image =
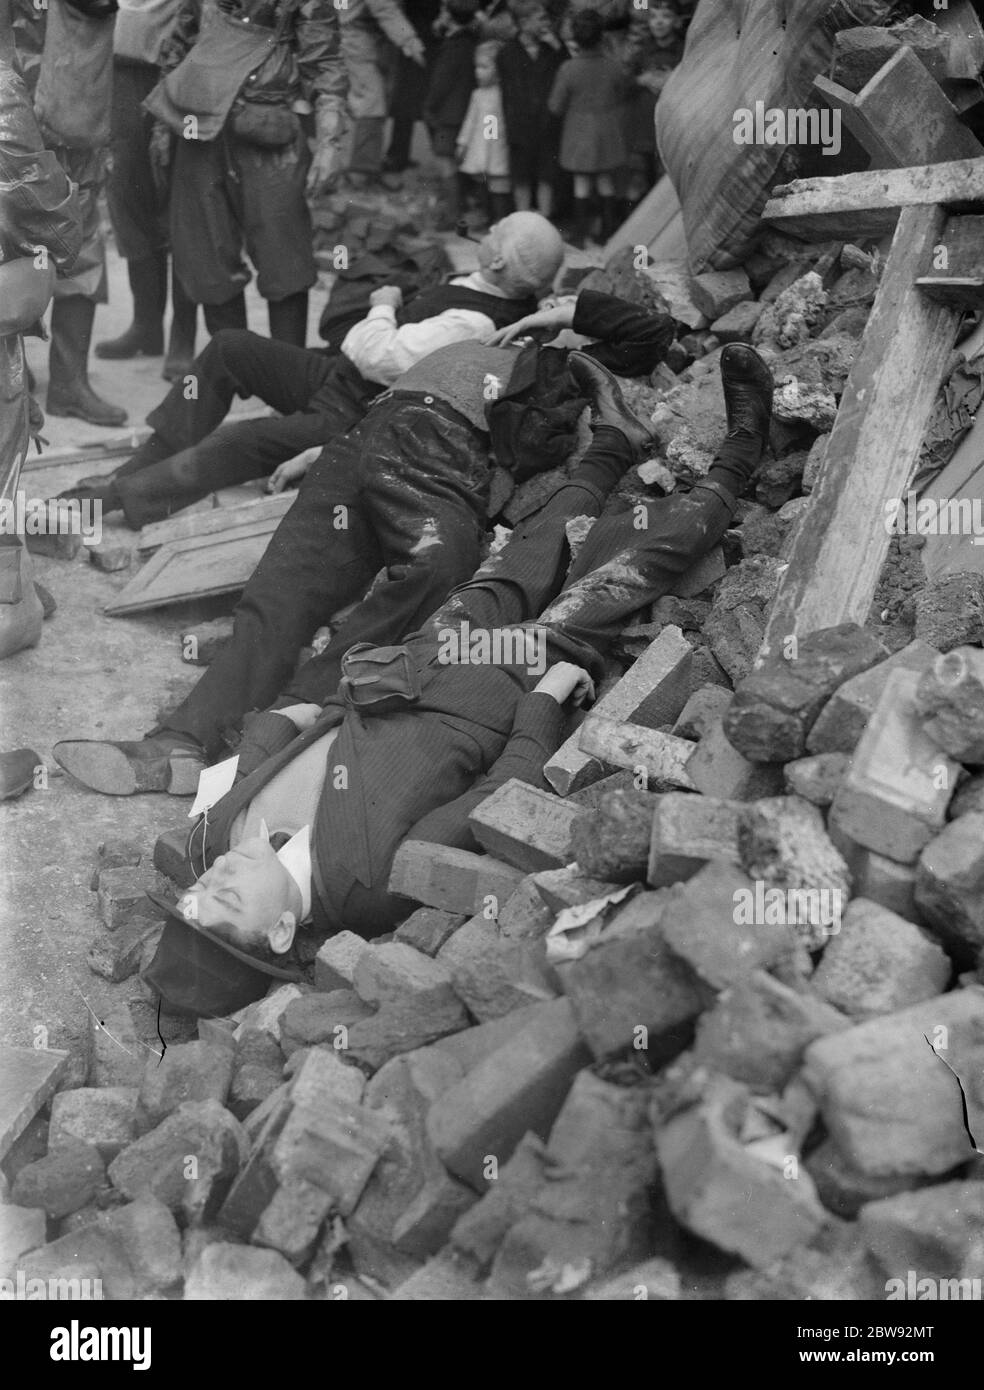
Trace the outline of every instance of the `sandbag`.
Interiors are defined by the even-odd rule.
[[[760,217],[786,149],[781,145],[739,145],[734,141],[735,111],[763,102],[766,108],[811,108],[820,104],[812,86],[816,74],[828,71],[835,36],[840,30],[885,22],[893,9],[893,0],[701,0],[688,33],[683,62],[672,72],[657,107],[657,137],[660,156],[680,199],[693,271],[732,268],[749,254],[760,226]],[[841,172],[841,168],[828,167],[823,173]]]

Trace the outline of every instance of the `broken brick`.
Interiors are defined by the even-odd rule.
[[[912,1175],[897,1175],[875,1176],[862,1173],[845,1160],[833,1142],[828,1137],[811,1151],[805,1162],[822,1203],[827,1209],[843,1219],[853,1221],[865,1205],[922,1185],[931,1180]]]
[[[412,1003],[422,1008],[439,1007],[455,1001],[451,974],[441,961],[432,959],[408,946],[394,941],[370,948],[363,952],[356,963],[352,985],[363,1002],[377,1006]]]
[[[691,973],[664,942],[661,925],[668,897],[665,893],[640,893],[620,909],[595,942],[577,959],[557,965],[557,973],[566,996],[570,999],[579,1028],[595,1057],[601,1059],[632,1045],[646,1049],[664,1035],[678,1033],[678,1051],[690,1037],[679,1029],[699,1013],[702,1001]]]
[[[543,1183],[549,1156],[544,1142],[531,1132],[522,1137],[511,1156],[500,1168],[496,1181],[490,1184],[479,1201],[459,1218],[451,1233],[451,1241],[455,1248],[475,1259],[482,1268],[488,1268],[509,1231],[525,1214],[533,1198]]]
[[[138,1095],[136,1118],[137,1130],[142,1133],[154,1128],[171,1113],[185,1103],[212,1100],[224,1103],[230,1087],[234,1066],[234,1057],[228,1048],[195,1041],[167,1047],[162,1057],[148,1059]]]
[[[315,986],[318,991],[331,991],[352,987],[357,963],[364,952],[369,948],[366,940],[350,931],[340,931],[327,939],[318,952],[315,961]]]
[[[583,752],[592,754],[604,764],[632,770],[634,785],[644,782],[651,790],[666,790],[677,788],[693,790],[693,784],[687,771],[687,763],[694,751],[694,744],[657,729],[607,718],[592,711],[582,726],[579,735],[579,744]]]
[[[128,979],[140,969],[145,947],[160,934],[162,927],[161,923],[138,918],[112,931],[102,932],[91,941],[87,957],[89,968],[95,973],[113,983],[119,983]]]
[[[733,696],[731,690],[719,685],[706,685],[695,691],[689,698],[671,731],[673,735],[696,742],[701,739],[715,720],[721,719]]]
[[[470,914],[481,909],[486,899],[504,903],[519,884],[523,875],[516,869],[488,855],[480,855],[446,846],[436,845],[421,841],[405,840],[396,853],[389,882],[389,891],[415,902],[453,912]]]
[[[972,1296],[973,1287],[969,1281],[980,1277],[980,1250],[984,1234],[984,1185],[976,1181],[951,1181],[917,1191],[905,1192],[869,1203],[859,1212],[858,1227],[861,1237],[886,1274],[906,1282],[913,1270],[917,1279],[949,1280],[950,1297]],[[954,1281],[968,1280],[968,1294],[954,1292]],[[945,1297],[944,1291],[933,1289],[938,1298]]]
[[[306,1296],[305,1280],[278,1251],[226,1243],[214,1242],[207,1245],[189,1270],[185,1283],[184,1300],[225,1301],[282,1301],[303,1300]]]
[[[812,987],[832,1005],[856,1020],[891,1013],[938,995],[946,988],[952,969],[944,951],[911,922],[873,902],[855,897],[846,907],[839,934],[831,939],[811,980]]]
[[[474,809],[468,818],[474,837],[487,852],[527,873],[560,867],[570,862],[573,857],[570,848],[571,827],[579,811],[559,797],[513,778],[504,783]]]
[[[358,1021],[371,1016],[373,1011],[352,989],[336,989],[325,993],[317,992],[305,995],[289,1004],[281,1019],[281,1036],[283,1052],[288,1058],[299,1049],[326,1043],[330,1045],[341,1044],[347,1030]]]
[[[12,1186],[11,1197],[15,1205],[40,1208],[53,1218],[61,1218],[77,1210],[89,1202],[105,1181],[105,1165],[96,1147],[79,1140],[67,1139],[59,1147],[40,1159],[21,1168]]]
[[[411,998],[386,1004],[369,1017],[357,1021],[349,1030],[345,1054],[363,1067],[376,1071],[394,1057],[423,1047],[467,1027],[469,1021],[465,1006],[454,993],[428,1002]]]
[[[648,864],[646,874],[647,880],[654,888],[691,878],[709,859],[724,859],[734,863],[741,862],[738,847],[738,822],[741,803],[683,793],[668,793],[658,797],[654,810]]]
[[[807,736],[806,746],[810,753],[853,753],[892,674],[898,670],[924,672],[938,656],[937,650],[924,641],[915,640],[891,656],[841,684],[828,701]]]
[[[687,774],[697,791],[725,800],[751,801],[759,797],[775,795],[782,790],[782,766],[776,763],[754,763],[744,757],[732,744],[725,734],[722,718],[716,718],[701,739],[686,765]]]
[[[702,1103],[669,1120],[657,1131],[656,1144],[668,1204],[675,1218],[689,1230],[757,1268],[766,1268],[814,1235],[827,1219],[808,1174],[801,1169],[795,1180],[787,1179],[782,1170],[747,1152],[736,1137],[747,1094],[737,1083],[719,1080]]]
[[[112,838],[98,844],[97,858],[89,885],[91,891],[97,891],[99,874],[103,869],[139,866],[142,856],[141,848],[134,842],[121,838]]]
[[[578,866],[590,877],[613,883],[625,883],[644,879],[649,858],[653,818],[658,800],[657,795],[644,791],[621,789],[606,794],[592,813],[583,813],[572,830],[572,846]]]
[[[592,712],[594,717],[622,722],[629,721],[650,728],[672,723],[680,712],[687,698],[692,660],[692,649],[677,626],[666,626],[618,682],[598,700]],[[565,796],[599,779],[605,773],[602,764],[583,750],[578,728],[548,761],[543,775],[558,794]]]
[[[984,652],[979,648],[961,647],[940,655],[929,669],[924,672],[915,693],[915,710],[922,719],[925,732],[947,753],[960,763],[984,763]]]
[[[294,1265],[300,1264],[310,1255],[333,1200],[330,1194],[301,1178],[291,1176],[282,1182],[256,1225],[252,1238],[252,1244],[271,1248],[280,1252]]]
[[[81,1141],[96,1148],[104,1162],[108,1163],[135,1138],[135,1111],[138,1091],[136,1087],[103,1087],[99,1088],[83,1088],[59,1092],[52,1101],[48,1140],[49,1152],[55,1152],[73,1141]]]
[[[970,813],[950,822],[921,852],[916,871],[915,899],[918,909],[947,945],[958,953],[962,961],[984,948],[984,813]]]
[[[247,1064],[236,1068],[232,1080],[226,1106],[237,1119],[243,1120],[266,1099],[278,1089],[282,1080],[281,1071],[253,1064]]]
[[[602,1282],[588,1286],[583,1293],[584,1301],[679,1301],[682,1297],[680,1275],[670,1261],[659,1257],[654,1257]]]
[[[738,267],[734,269],[708,271],[695,275],[691,282],[691,296],[696,307],[712,323],[751,298],[751,286],[744,268]]]
[[[123,867],[101,870],[99,874],[98,901],[100,916],[107,929],[113,931],[136,921],[159,922],[164,918],[163,910],[156,906],[147,896],[148,888],[154,891],[160,891],[162,886],[156,874],[150,875],[140,868]]]
[[[784,773],[787,791],[821,808],[826,808],[831,804],[849,765],[848,755],[841,753],[824,753],[795,760],[786,764]]]
[[[826,1128],[841,1154],[854,1167],[867,1175],[939,1175],[974,1156],[964,1119],[960,1087],[953,1072],[962,1078],[971,1132],[984,1133],[984,1110],[976,1081],[984,1071],[984,992],[974,987],[957,990],[816,1041],[806,1051],[803,1075],[818,1101]]]
[[[502,1016],[523,1005],[551,998],[556,992],[542,969],[540,953],[521,938],[503,937],[494,923],[477,915],[458,929],[438,954],[437,963],[449,971],[455,992],[475,1018],[482,1022]]]
[[[924,732],[914,708],[914,696],[919,677],[911,671],[897,670],[889,677],[878,704],[855,751],[851,766],[837,793],[830,812],[832,824],[858,844],[903,863],[912,863],[944,823],[947,805],[956,785],[958,768]]]
[[[828,836],[821,813],[815,806],[794,796],[761,799],[742,807],[738,821],[738,844],[742,866],[749,877],[767,887],[800,894],[796,902],[796,921],[790,925],[800,934],[809,949],[816,949],[838,930],[842,909],[850,895],[850,876],[845,861]]]
[[[96,568],[104,572],[112,573],[121,571],[130,567],[133,557],[133,553],[130,547],[123,545],[114,545],[102,543],[98,545],[87,546],[89,561]]]
[[[593,878],[585,874],[578,863],[572,863],[560,869],[545,871],[533,876],[533,882],[545,905],[551,913],[557,914],[571,906],[583,904],[607,896],[619,886],[610,881]]]
[[[972,570],[951,572],[928,582],[915,597],[915,635],[942,653],[964,645],[979,645],[984,643],[984,574]]]
[[[422,907],[412,914],[394,931],[394,940],[409,945],[433,958],[450,937],[467,919],[465,914],[453,913],[430,907]]]
[[[474,1068],[459,1083],[437,1099],[428,1116],[427,1129],[432,1143],[448,1169],[478,1191],[484,1190],[489,1157],[503,1165],[527,1130],[545,1137],[559,1111],[576,1072],[590,1061],[590,1055],[581,1039],[568,999],[558,999],[542,1005],[536,1017],[497,1051]]]
[[[46,1214],[42,1209],[35,1207],[28,1208],[4,1203],[0,1205],[0,1278],[13,1277],[19,1256],[44,1244],[46,1237]]]
[[[323,1190],[331,1197],[334,1208],[344,1217],[354,1210],[372,1171],[389,1138],[389,1125],[377,1113],[342,1097],[332,1097],[316,1108],[295,1104],[271,1150],[271,1165],[281,1183],[290,1178],[300,1178]]]
[[[175,885],[180,891],[190,886],[197,880],[198,876],[187,854],[188,834],[187,824],[166,832],[157,838],[154,850],[153,863],[156,870]]]
[[[246,1137],[240,1125],[215,1099],[182,1104],[159,1125],[123,1150],[109,1166],[109,1178],[116,1189],[132,1200],[148,1194],[156,1197],[173,1211],[181,1211],[187,1220],[208,1220],[221,1201],[247,1154]]]

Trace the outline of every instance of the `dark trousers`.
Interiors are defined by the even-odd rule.
[[[289,687],[286,702],[319,701],[339,684],[341,655],[357,641],[385,645],[414,630],[455,585],[473,574],[479,558],[487,504],[489,469],[487,438],[449,408],[398,392],[375,406],[369,419],[327,446],[305,479],[296,502],[280,523],[235,612],[233,637],[187,698],[162,727],[192,735],[212,757],[221,749],[224,732],[237,728],[247,711],[268,707],[289,681],[301,650],[321,624],[364,593],[382,566],[386,576],[345,622],[324,653],[305,665]]]
[[[160,74],[156,66],[148,63],[131,63],[116,59],[114,63],[111,117],[112,161],[107,187],[107,200],[119,252],[126,260],[139,260],[155,256],[168,247],[167,222],[153,178],[149,150],[153,118],[143,110],[142,103],[159,80]]]
[[[244,330],[220,330],[191,367],[196,396],[186,400],[186,377],[179,379],[147,420],[156,433],[113,475],[126,519],[135,528],[163,518],[216,490],[270,474],[279,463],[345,432],[362,418],[370,400],[383,388],[364,379],[346,358],[285,344]],[[235,398],[256,396],[281,414],[277,417],[222,424]]]
[[[456,589],[425,625],[421,635],[436,641],[438,631],[467,622],[474,631],[523,624],[545,630],[549,663],[568,659],[598,672],[600,659],[631,617],[643,607],[670,592],[681,575],[721,538],[731,519],[731,510],[717,493],[696,486],[691,492],[655,499],[649,505],[644,529],[634,505],[616,502],[601,513],[608,489],[626,467],[628,444],[618,431],[602,426],[576,472],[529,521],[516,528],[506,548],[468,582]],[[598,517],[571,565],[565,522],[579,513]],[[733,474],[720,471],[716,480],[733,488]]]

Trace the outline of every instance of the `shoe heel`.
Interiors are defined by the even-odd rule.
[[[179,753],[172,753],[169,758],[170,780],[167,790],[170,795],[193,795],[197,793],[200,774],[204,769],[204,765],[200,759]]]

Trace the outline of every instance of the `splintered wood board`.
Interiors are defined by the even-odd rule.
[[[0,1159],[4,1158],[26,1127],[54,1092],[67,1067],[69,1054],[65,1052],[30,1048],[2,1046],[0,1050]]]
[[[963,512],[969,512],[972,524],[974,507],[981,508],[984,495],[984,412],[980,412],[972,428],[958,447],[949,463],[933,481],[926,486],[921,495],[934,500],[951,499],[964,502]],[[984,537],[976,538],[971,530],[958,534],[927,534],[921,555],[928,579],[935,580],[945,574],[960,570],[984,571]],[[954,516],[960,515],[954,507]]]
[[[215,535],[193,536],[162,546],[116,598],[104,607],[103,612],[110,616],[122,616],[195,599],[240,591],[244,587],[263,554],[281,518],[276,516],[248,522]]]
[[[187,509],[161,521],[142,527],[137,548],[142,552],[147,552],[176,541],[205,536],[213,536],[249,523],[272,519],[279,521],[296,499],[296,489],[287,492],[253,500],[243,500],[234,505],[217,505],[204,509]]]

